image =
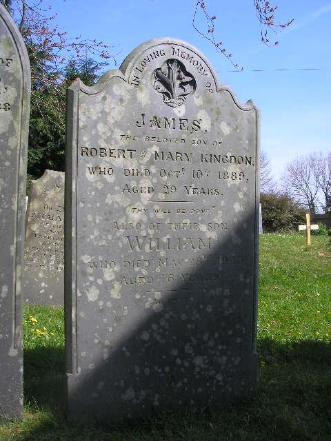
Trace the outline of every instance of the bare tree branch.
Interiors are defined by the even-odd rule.
[[[233,60],[232,55],[224,46],[222,41],[217,41],[215,35],[215,24],[216,16],[212,15],[208,12],[207,5],[205,0],[196,1],[192,24],[197,33],[210,42],[222,56],[224,56],[232,65],[237,71],[243,70],[243,67],[238,64]],[[205,19],[205,23],[207,27],[207,30],[205,30],[197,24],[197,15],[199,10],[202,14],[203,18]]]
[[[238,72],[244,68],[234,61],[232,54],[226,48],[223,41],[218,40],[215,34],[216,32],[216,16],[210,13],[207,4],[207,0],[195,0],[195,5],[192,24],[197,33],[210,42],[220,54],[226,58]],[[261,26],[260,34],[262,43],[268,46],[274,46],[278,45],[278,42],[268,34],[271,29],[275,36],[280,31],[288,27],[293,23],[294,19],[291,19],[285,22],[278,22],[276,19],[276,14],[278,11],[278,6],[272,4],[267,0],[254,0],[254,5],[258,20]],[[201,17],[204,22],[200,26],[198,23],[198,13],[201,12]]]
[[[278,10],[278,5],[273,5],[267,0],[254,0],[254,3],[258,20],[262,27],[260,33],[262,43],[268,46],[275,46],[279,44],[279,42],[270,37],[269,30],[270,30],[276,35],[279,30],[282,30],[288,27],[293,23],[294,19],[291,19],[286,22],[281,23],[276,21],[276,14]]]
[[[325,212],[331,211],[331,151],[325,156],[321,153],[314,155],[314,169],[313,169],[315,176],[316,181],[320,190],[323,195],[323,200],[322,207]]]
[[[316,154],[310,154],[312,155],[299,157],[288,164],[287,167],[284,178],[284,190],[299,203],[313,213],[317,212],[320,205],[319,196],[320,184],[319,186],[318,178]]]
[[[263,193],[276,193],[276,185],[273,178],[270,163],[265,152],[261,150],[260,157],[260,192]]]

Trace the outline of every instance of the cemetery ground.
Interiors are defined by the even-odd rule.
[[[304,235],[294,234],[272,234],[260,237],[260,269],[258,335],[258,349],[260,360],[259,386],[255,397],[224,409],[207,409],[203,416],[168,414],[154,420],[144,422],[139,425],[113,428],[98,425],[82,426],[66,422],[64,415],[64,349],[63,310],[45,307],[31,307],[25,309],[25,360],[24,364],[25,412],[24,421],[4,424],[0,428],[0,441],[106,441],[174,441],[185,440],[196,441],[255,440],[282,441],[298,440],[325,441],[330,440],[331,427],[330,384],[331,353],[330,334],[331,253],[331,244],[329,236],[313,236],[311,249],[306,249]]]

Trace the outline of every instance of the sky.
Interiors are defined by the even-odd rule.
[[[242,104],[251,98],[260,111],[261,123],[261,148],[267,155],[275,178],[280,184],[287,163],[299,156],[317,152],[327,153],[331,151],[331,1],[321,0],[273,0],[278,6],[278,16],[280,23],[294,18],[293,24],[273,37],[280,43],[275,47],[267,47],[260,42],[260,26],[256,17],[253,0],[204,0],[211,15],[215,15],[216,36],[233,55],[233,60],[244,68],[241,72],[234,72],[233,66],[205,39],[194,30],[192,23],[195,0],[126,0],[122,2],[117,0],[52,0],[52,10],[57,13],[56,21],[60,28],[68,32],[68,36],[101,40],[112,45],[117,65],[111,63],[107,69],[118,68],[126,56],[141,43],[154,38],[171,37],[189,42],[204,54],[217,74],[220,84],[228,86]]]

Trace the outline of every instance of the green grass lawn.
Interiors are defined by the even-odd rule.
[[[79,426],[65,422],[63,410],[64,359],[63,310],[38,307],[25,309],[25,414],[23,422],[0,425],[0,441],[143,441],[251,441],[255,440],[278,441],[331,441],[331,355],[330,346],[331,250],[330,239],[326,236],[313,236],[311,249],[306,249],[304,236],[296,235],[264,235],[260,241],[260,266],[258,344],[260,359],[260,377],[258,390],[254,399],[223,409],[216,409],[203,416],[165,414],[157,420],[147,421],[139,426],[114,429],[97,426]]]

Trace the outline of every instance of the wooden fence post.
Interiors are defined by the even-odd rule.
[[[306,213],[306,244],[307,246],[311,246],[311,226],[310,217],[310,213]]]

